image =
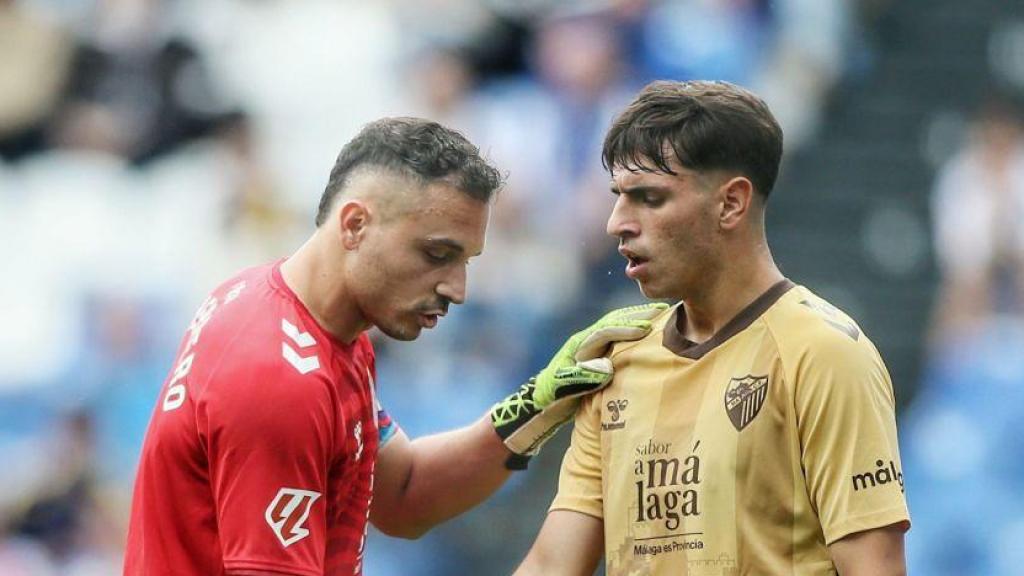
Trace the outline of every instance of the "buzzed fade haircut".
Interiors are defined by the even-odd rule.
[[[718,170],[735,171],[750,179],[755,190],[764,198],[768,197],[776,181],[783,148],[783,134],[780,126],[763,100],[748,90],[727,82],[713,81],[656,81],[647,85],[634,100],[613,122],[605,138],[601,160],[606,169],[622,168],[633,171],[662,172],[675,175],[670,165],[672,153],[683,167],[699,172]]]
[[[444,181],[471,197],[487,203],[503,183],[502,174],[481,157],[479,149],[458,132],[430,120],[408,117],[393,117],[376,120],[365,126],[341,151],[330,174],[329,181],[320,200],[316,221],[318,228],[326,221],[335,198],[344,187],[349,176],[357,169],[363,167],[382,168],[412,179],[424,185],[437,181]]]

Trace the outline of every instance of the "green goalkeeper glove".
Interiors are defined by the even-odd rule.
[[[559,428],[574,416],[582,396],[595,392],[609,383],[613,375],[612,363],[605,355],[609,346],[614,342],[637,340],[650,333],[652,319],[669,307],[663,302],[623,308],[610,312],[592,325],[569,338],[544,369],[522,386],[518,391],[494,406],[491,411],[492,422],[498,434],[513,454],[505,465],[511,469],[524,469],[528,461]]]

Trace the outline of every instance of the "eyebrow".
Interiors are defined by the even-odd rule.
[[[448,238],[428,238],[424,241],[428,244],[436,246],[444,246],[461,255],[466,251],[462,245],[456,241]],[[479,253],[470,256],[478,256],[481,254]]]
[[[623,193],[629,196],[633,196],[649,192],[660,193],[668,193],[672,191],[668,186],[648,185],[627,186],[623,188],[619,188],[614,182],[611,185],[610,189],[613,194],[618,194]]]

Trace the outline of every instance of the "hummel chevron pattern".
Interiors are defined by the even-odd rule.
[[[314,352],[313,356],[303,357],[286,341],[282,343],[282,356],[298,371],[304,375],[320,367],[318,356]],[[317,345],[315,339],[307,332],[300,332],[297,327],[286,320],[282,318],[282,329],[286,336],[301,348],[306,348]]]

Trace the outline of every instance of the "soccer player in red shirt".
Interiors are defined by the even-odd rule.
[[[288,259],[245,271],[213,291],[192,320],[154,409],[137,472],[124,570],[125,575],[284,575],[361,574],[367,521],[391,536],[413,537],[481,502],[527,461],[550,435],[574,413],[579,397],[608,383],[612,365],[602,356],[610,341],[643,337],[658,306],[637,307],[614,312],[571,338],[544,370],[472,426],[411,442],[375,400],[374,351],[365,331],[374,326],[392,338],[411,341],[466,297],[466,263],[482,251],[491,198],[502,182],[500,176],[461,135],[430,121],[393,117],[372,123],[342,149],[320,202],[315,233]]]

